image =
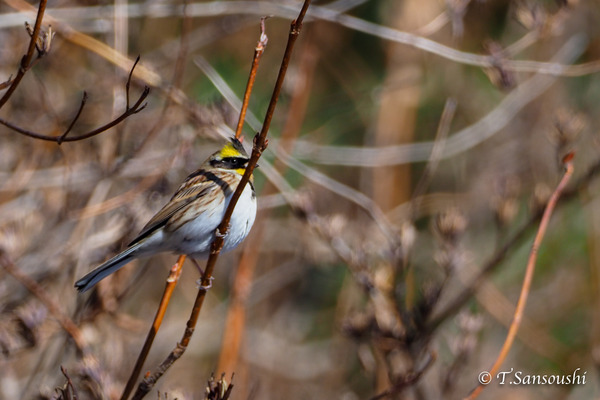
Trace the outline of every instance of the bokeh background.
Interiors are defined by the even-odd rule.
[[[502,370],[534,375],[580,375],[585,385],[488,385],[480,399],[589,399],[599,396],[598,366],[600,361],[600,249],[598,112],[600,97],[600,3],[586,0],[507,1],[493,0],[315,0],[299,37],[269,136],[270,144],[255,175],[260,211],[252,234],[238,250],[221,256],[195,333],[185,354],[157,384],[149,398],[203,399],[210,373],[234,383],[232,399],[276,399],[458,399],[468,395],[497,356],[511,322],[540,213],[563,173],[561,158],[575,150],[574,175],[554,213],[541,249],[522,326]],[[169,198],[181,181],[232,134],[263,15],[269,42],[259,68],[244,132],[248,148],[265,115],[291,24],[301,6],[298,1],[139,2],[49,1],[42,30],[55,32],[49,52],[37,61],[0,112],[0,119],[45,135],[62,135],[77,112],[83,91],[90,97],[69,137],[75,137],[109,122],[126,109],[126,79],[137,54],[142,58],[133,76],[130,94],[132,105],[146,84],[151,89],[146,108],[106,132],[85,140],[58,144],[29,138],[0,125],[0,399],[68,398],[63,366],[80,398],[118,399],[145,338],[176,255],[166,254],[133,262],[86,295],[76,294],[73,281],[124,247]],[[0,2],[0,81],[15,75],[30,38],[23,23],[34,24],[37,4],[18,0]],[[152,371],[181,339],[195,296],[198,271],[188,262],[143,371]],[[79,343],[63,327],[72,320]]]

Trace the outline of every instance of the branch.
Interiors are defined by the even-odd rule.
[[[29,43],[27,52],[21,60],[20,66],[16,76],[11,82],[7,92],[0,99],[0,108],[2,108],[14,92],[27,71],[29,70],[36,48],[36,46],[41,28],[42,21],[46,7],[47,0],[40,0],[35,24],[33,29],[30,34],[31,38]],[[40,56],[43,55],[40,51]]]
[[[236,204],[250,178],[257,163],[268,143],[266,138],[283,84],[295,42],[300,32],[303,19],[311,0],[305,0],[297,19],[292,22],[285,51],[277,79],[265,117],[261,132],[255,136],[252,153],[243,176],[231,198],[223,219],[216,232],[215,238],[211,245],[210,255],[203,275],[195,302],[183,336],[181,340],[176,347],[160,365],[153,374],[145,378],[140,384],[133,398],[134,400],[143,398],[153,387],[158,380],[185,351],[193,334],[206,293],[211,281],[215,265],[224,243],[224,238],[227,233],[231,217]]]
[[[134,69],[139,61],[140,57],[138,56],[131,69],[126,83],[127,101],[126,110],[118,117],[112,121],[98,128],[91,131],[75,137],[66,137],[79,118],[87,101],[87,93],[84,92],[79,109],[66,131],[62,134],[57,136],[49,136],[31,131],[20,127],[10,122],[0,118],[0,123],[8,128],[21,134],[36,139],[55,142],[59,145],[65,142],[73,142],[87,139],[108,130],[117,125],[127,118],[142,111],[148,104],[144,102],[148,95],[150,90],[146,85],[142,93],[134,105],[130,107],[129,100],[129,93],[130,85]]]
[[[248,81],[246,86],[242,105],[236,129],[235,137],[239,138],[241,135],[245,118],[249,103],[250,96],[253,88],[260,59],[268,43],[268,38],[265,32],[265,21],[267,17],[262,17],[260,24],[261,34],[255,50],[252,63]]]
[[[153,341],[161,325],[168,305],[173,292],[181,274],[183,264],[186,258],[186,255],[181,255],[178,260],[173,266],[166,281],[166,285],[150,331],[149,331],[145,342],[121,397],[121,400],[126,400],[131,393],[153,343]]]
[[[573,157],[573,153],[569,153],[563,160],[566,170],[561,180],[549,200],[544,212],[530,252],[522,287],[519,299],[516,308],[513,319],[506,338],[501,350],[497,358],[489,372],[489,376],[493,379],[506,357],[513,343],[522,320],[524,311],[531,286],[537,258],[538,252],[554,209],[562,192],[568,183],[573,173],[573,166],[572,161]],[[473,400],[478,397],[481,392],[485,387],[481,382],[470,394],[466,399]]]

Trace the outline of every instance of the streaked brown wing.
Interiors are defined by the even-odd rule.
[[[138,242],[148,236],[156,230],[164,226],[174,214],[186,207],[191,203],[217,189],[209,179],[207,179],[206,175],[202,174],[197,171],[188,177],[173,196],[169,202],[146,224],[140,233],[129,245],[130,246]]]

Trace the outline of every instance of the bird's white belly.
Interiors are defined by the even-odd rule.
[[[231,196],[228,196],[227,201],[223,202],[212,210],[205,212],[196,219],[188,222],[175,231],[171,233],[169,240],[175,253],[189,255],[190,257],[204,259],[208,257],[211,244],[215,236],[215,232],[223,217]],[[240,198],[237,203],[232,215],[228,231],[225,237],[223,250],[221,251],[225,252],[233,249],[246,238],[254,222],[256,214],[257,206],[256,198],[249,184],[245,188]]]

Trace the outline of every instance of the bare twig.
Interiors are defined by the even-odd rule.
[[[78,398],[77,391],[71,379],[68,374],[66,369],[61,365],[60,368],[62,373],[67,381],[66,388],[67,393],[71,396],[69,397],[65,397],[65,399],[70,399],[77,400]]]
[[[564,175],[549,200],[544,212],[530,252],[522,287],[520,295],[511,325],[504,343],[500,352],[489,372],[489,376],[494,377],[498,371],[506,357],[513,343],[521,323],[534,274],[538,251],[546,231],[554,209],[562,192],[568,183],[573,173],[573,165],[572,163],[573,153],[569,153],[563,160],[566,168]],[[469,395],[466,399],[473,400],[479,396],[479,395],[486,385],[480,384]]]
[[[236,129],[235,137],[238,138],[241,136],[250,98],[259,64],[262,54],[263,54],[268,42],[268,38],[265,31],[265,21],[267,17],[261,17],[260,28],[261,32],[259,40],[255,48],[253,59],[249,76],[245,90],[243,101]]]
[[[4,82],[0,83],[0,90],[4,90],[5,89],[11,85],[13,81],[12,75]]]
[[[223,339],[216,371],[228,372],[233,371],[240,372],[238,363],[242,339],[245,335],[246,313],[247,304],[253,283],[254,273],[260,259],[259,255],[265,232],[266,225],[264,221],[268,220],[269,210],[263,210],[258,217],[258,221],[253,227],[253,233],[245,242],[232,286],[230,302],[225,322]],[[299,50],[298,73],[298,79],[296,79],[287,111],[286,120],[281,135],[282,146],[287,146],[288,152],[299,133],[305,116],[318,57],[317,45],[315,41],[315,30],[307,32],[303,42],[304,46]],[[277,192],[277,188],[267,180],[261,191],[261,199]],[[240,397],[246,397],[246,393],[240,393]],[[261,160],[261,168],[266,164]],[[277,158],[274,164],[278,164]]]
[[[58,144],[60,145],[66,138],[68,134],[72,129],[76,122],[78,120],[85,105],[88,97],[87,92],[84,91],[83,94],[79,109],[74,118],[65,132],[58,138],[57,143]]]
[[[241,180],[232,196],[222,221],[217,229],[217,233],[211,245],[210,255],[201,280],[197,296],[183,336],[181,340],[176,347],[151,375],[147,376],[140,384],[134,395],[134,400],[143,398],[152,388],[158,380],[185,351],[193,334],[206,293],[206,288],[210,285],[216,262],[224,243],[224,237],[227,233],[232,213],[238,200],[249,181],[260,157],[268,143],[266,138],[277,103],[296,40],[300,32],[303,20],[311,0],[305,0],[297,19],[292,22],[287,44],[273,92],[265,117],[261,132],[255,136],[252,153],[244,174]]]
[[[161,325],[168,305],[173,292],[180,277],[183,264],[186,258],[186,255],[181,255],[176,263],[172,267],[169,274],[161,301],[158,308],[152,325],[145,342],[121,397],[121,400],[126,400],[131,393],[153,343],[153,341]]]
[[[70,142],[84,140],[97,135],[112,128],[120,123],[130,116],[138,113],[146,107],[147,103],[144,102],[148,95],[150,90],[146,85],[142,93],[134,105],[130,107],[129,100],[129,89],[133,72],[139,60],[139,55],[133,65],[126,83],[127,99],[127,106],[125,111],[118,117],[112,121],[98,128],[91,131],[75,137],[66,137],[71,130],[79,117],[87,100],[87,95],[85,91],[82,99],[78,112],[66,131],[62,134],[58,136],[49,136],[31,131],[20,127],[10,122],[0,118],[0,124],[1,124],[17,132],[26,136],[41,140],[55,142],[60,145],[64,142]]]
[[[27,51],[21,60],[18,72],[15,77],[11,82],[6,93],[0,99],[0,109],[4,106],[16,89],[27,71],[28,71],[36,49],[36,46],[39,35],[44,14],[46,8],[47,0],[40,0],[37,13],[36,21],[30,35],[30,40]]]
[[[412,195],[412,203],[414,208],[418,209],[417,201],[426,191],[430,183],[434,173],[441,159],[446,138],[448,134],[452,120],[456,110],[457,104],[454,99],[448,99],[445,104],[444,109],[441,116],[436,135],[428,163]]]

